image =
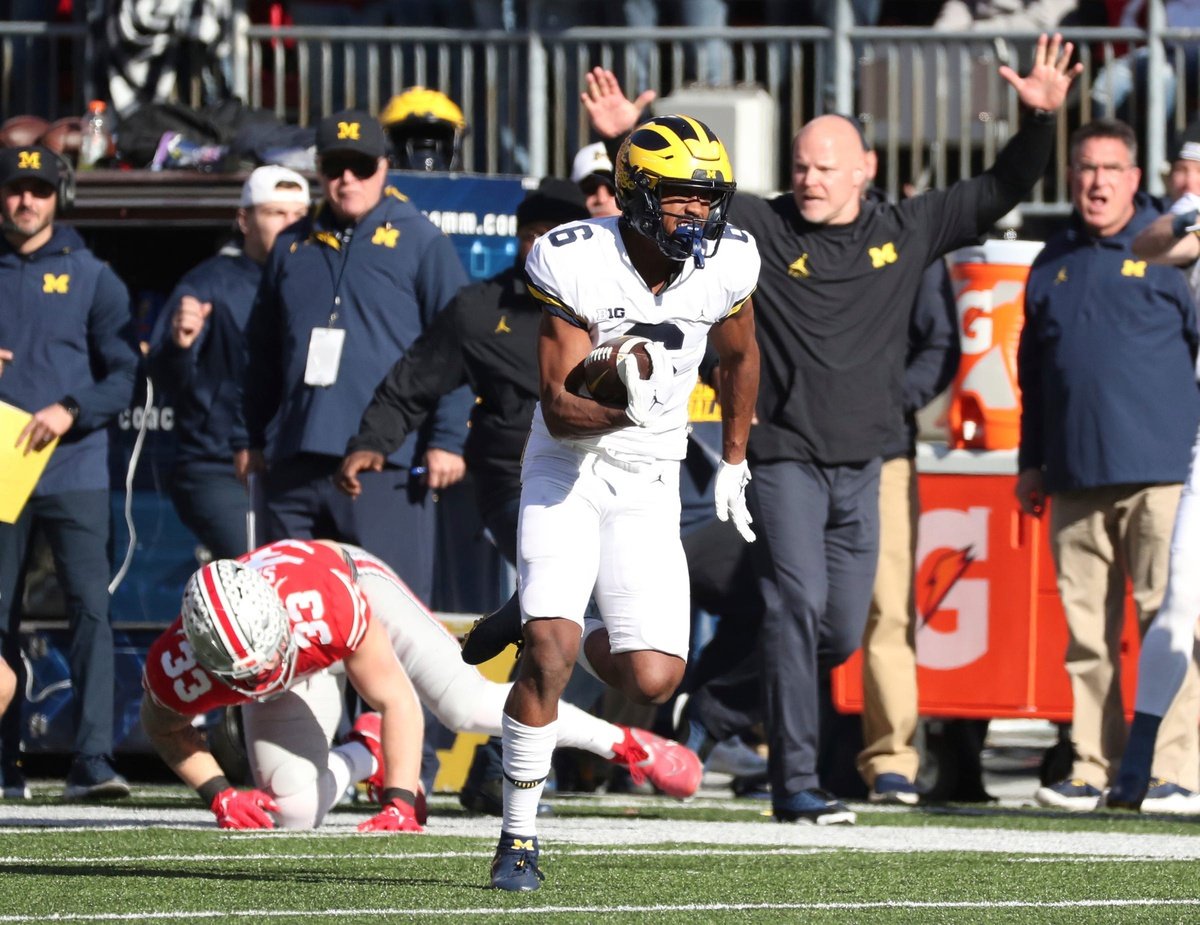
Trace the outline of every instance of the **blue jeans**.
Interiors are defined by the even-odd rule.
[[[1145,94],[1149,62],[1149,51],[1143,47],[1110,62],[1097,74],[1092,87],[1091,98],[1097,117],[1129,119],[1129,101],[1134,92]],[[1174,108],[1178,78],[1173,68],[1174,54],[1168,48],[1167,65],[1162,71],[1161,75],[1166,111],[1169,117]],[[1185,78],[1189,83],[1194,82],[1200,66],[1200,48],[1188,45],[1184,56]]]

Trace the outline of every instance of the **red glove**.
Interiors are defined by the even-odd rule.
[[[218,793],[210,804],[210,808],[217,818],[219,829],[274,829],[274,823],[266,811],[278,812],[279,808],[271,796],[260,790],[240,791],[231,787]]]
[[[424,832],[422,825],[417,821],[416,814],[413,806],[401,799],[393,799],[375,816],[359,825],[357,831],[366,832],[405,832],[420,833]]]

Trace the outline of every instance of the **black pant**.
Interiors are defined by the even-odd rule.
[[[74,752],[81,755],[103,755],[112,753],[114,721],[114,660],[107,585],[112,571],[108,550],[111,524],[109,491],[103,490],[65,492],[31,498],[15,524],[0,523],[0,632],[4,655],[19,676],[18,695],[5,715],[5,741],[11,744],[20,739],[20,691],[24,690],[23,664],[19,656],[19,608],[13,604],[23,592],[30,551],[30,536],[36,525],[46,536],[65,597],[71,638],[68,656],[73,690],[76,725]]]
[[[201,464],[180,463],[173,470],[170,491],[172,502],[181,521],[209,550],[215,558],[234,558],[248,550],[246,515],[248,511],[248,499],[246,490],[235,476],[232,465],[223,470]]]

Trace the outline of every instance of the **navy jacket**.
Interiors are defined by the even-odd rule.
[[[110,267],[88,251],[75,229],[57,225],[49,242],[35,253],[22,257],[0,236],[0,345],[12,351],[15,359],[0,374],[0,400],[34,413],[70,395],[80,406],[79,418],[59,443],[34,491],[39,496],[82,490],[109,489],[107,425],[132,401],[138,357],[133,341],[133,322],[127,289]]]
[[[1200,401],[1194,371],[1197,343],[1195,308],[1183,273],[1175,267],[1151,265],[1134,257],[1129,247],[1136,234],[1160,214],[1148,197],[1139,196],[1137,214],[1117,235],[1092,238],[1075,214],[1068,229],[1051,238],[1033,264],[1025,294],[1026,317],[1018,353],[1018,376],[1023,395],[1019,468],[1043,468],[1047,493],[1112,485],[1183,482],[1200,416]]]
[[[179,282],[159,314],[152,334],[147,366],[156,386],[165,392],[174,405],[178,462],[232,469],[231,440],[240,406],[241,384],[246,368],[245,330],[262,274],[262,267],[247,256],[234,244],[190,270]],[[172,317],[182,298],[189,295],[213,305],[203,330],[189,349],[178,348],[171,337]]]
[[[451,242],[402,195],[389,188],[380,203],[352,228],[339,229],[327,205],[279,235],[265,268],[262,282],[247,330],[249,357],[243,400],[246,434],[235,434],[235,446],[265,448],[272,464],[303,452],[341,457],[376,389],[391,368],[468,280]],[[429,421],[387,458],[394,465],[406,468],[428,446],[462,453],[472,396],[465,386],[440,401]],[[312,329],[330,326],[346,331],[337,381],[330,387],[307,386],[303,380]],[[277,429],[268,446],[267,428],[274,418]]]

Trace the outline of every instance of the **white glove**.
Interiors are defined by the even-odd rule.
[[[731,464],[721,460],[718,465],[715,480],[715,502],[717,518],[724,523],[731,519],[738,532],[746,542],[754,542],[757,536],[750,528],[752,518],[747,508],[745,493],[747,485],[752,477],[746,461],[736,464]]]
[[[666,389],[673,375],[673,370],[667,350],[661,343],[647,340],[645,344],[652,365],[650,377],[642,380],[636,358],[631,354],[624,355],[618,360],[617,371],[621,381],[625,384],[628,396],[626,415],[635,425],[645,426],[665,410],[667,394]]]

